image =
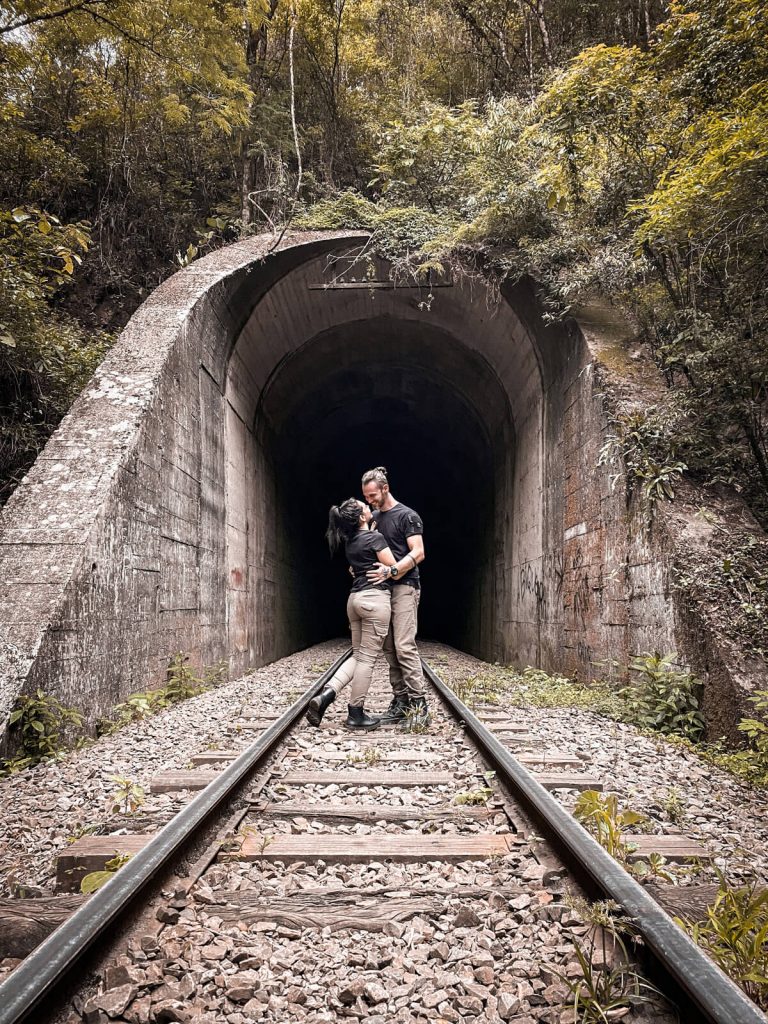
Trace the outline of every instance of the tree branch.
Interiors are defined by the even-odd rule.
[[[0,35],[8,33],[38,23],[52,20],[66,16],[96,5],[113,4],[118,0],[78,0],[80,1],[57,10],[25,18],[6,26],[0,26]]]

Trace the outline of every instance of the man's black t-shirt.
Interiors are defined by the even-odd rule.
[[[377,510],[373,512],[373,517],[377,525],[378,532],[384,537],[396,560],[399,561],[410,553],[406,538],[423,534],[423,523],[419,515],[412,509],[398,502],[394,507],[386,511]],[[415,566],[401,578],[393,581],[395,585],[404,584],[420,589],[419,569]]]
[[[385,537],[376,531],[360,530],[345,542],[345,553],[348,561],[353,570],[354,578],[352,586],[353,592],[371,588],[382,589],[389,587],[389,583],[381,584],[374,584],[367,579],[366,572],[378,564],[377,552],[383,550],[388,546]]]

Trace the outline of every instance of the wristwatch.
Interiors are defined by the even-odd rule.
[[[389,572],[391,577],[395,578],[399,575],[399,571],[396,564],[390,567]]]

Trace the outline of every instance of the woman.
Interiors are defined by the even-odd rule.
[[[352,589],[346,606],[352,637],[354,667],[351,679],[351,689],[346,728],[370,730],[378,728],[380,721],[365,714],[364,704],[370,685],[374,665],[382,649],[389,627],[391,612],[391,587],[389,583],[371,583],[365,574],[377,561],[387,566],[395,565],[396,560],[383,537],[369,527],[372,517],[367,504],[351,497],[340,505],[331,507],[326,537],[332,556],[342,544],[353,576]],[[333,680],[338,688],[328,685],[311,701],[307,717],[311,724],[318,726],[325,711],[347,680],[347,674],[337,674]]]

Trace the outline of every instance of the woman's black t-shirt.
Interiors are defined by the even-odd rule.
[[[378,563],[377,552],[384,550],[388,546],[385,538],[376,531],[358,530],[345,544],[345,553],[354,575],[352,590],[356,591],[373,588],[378,589],[391,588],[391,583],[375,584],[367,579],[366,572]]]

